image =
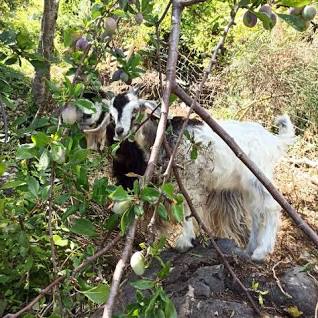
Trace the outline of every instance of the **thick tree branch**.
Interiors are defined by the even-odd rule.
[[[59,277],[46,287],[40,291],[39,295],[36,297],[29,303],[23,308],[21,310],[14,314],[8,314],[3,317],[4,318],[16,318],[20,316],[24,313],[32,309],[33,306],[43,297],[50,292],[52,288],[53,288],[65,280],[67,278],[65,275]],[[89,257],[85,260],[75,269],[70,277],[70,278],[74,278],[90,264],[92,263],[101,256],[108,252],[120,239],[120,234],[117,234],[114,239],[110,242],[103,248],[97,252],[93,255]]]
[[[217,62],[217,58],[219,51],[223,46],[226,38],[231,28],[234,24],[236,15],[239,9],[237,4],[231,11],[230,21],[225,28],[223,32],[222,36],[213,50],[211,58],[209,64],[208,68],[204,71],[204,75],[190,107],[187,114],[186,119],[183,123],[182,127],[179,134],[171,156],[165,172],[163,176],[169,176],[171,169],[173,163],[179,146],[183,136],[183,134],[188,124],[190,116],[192,112],[194,106],[197,102],[203,88],[207,79],[211,72],[213,67]]]
[[[194,104],[193,109],[210,127],[229,147],[234,153],[248,168],[257,178],[269,192],[273,197],[288,214],[294,221],[299,228],[318,246],[318,236],[316,232],[303,220],[296,210],[292,207],[278,190],[274,186],[270,181],[264,174],[255,164],[243,151],[231,136],[212,118],[206,110],[197,103]],[[193,99],[180,87],[176,85],[174,92],[179,98],[189,106],[191,106]]]
[[[111,318],[112,316],[112,312],[116,296],[117,296],[118,291],[120,282],[122,277],[123,271],[131,254],[132,250],[132,246],[134,241],[137,221],[137,219],[135,219],[131,225],[130,225],[124,249],[121,258],[117,264],[113,275],[112,283],[108,300],[104,308],[103,317],[104,318]]]
[[[251,295],[248,290],[240,280],[235,273],[230,265],[219,247],[215,241],[214,242],[213,234],[202,221],[192,202],[190,197],[181,180],[178,170],[173,163],[172,167],[174,175],[178,184],[179,189],[185,198],[190,209],[192,215],[196,220],[200,226],[209,236],[211,240],[213,246],[221,258],[225,266],[230,273],[233,278],[234,282],[237,283],[246,295],[254,310],[258,315],[262,315]],[[169,156],[172,154],[170,146],[166,140],[164,142],[165,149]]]

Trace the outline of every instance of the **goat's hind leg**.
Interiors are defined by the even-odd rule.
[[[252,225],[250,237],[249,242],[246,249],[249,254],[251,254],[251,258],[256,261],[263,261],[269,253],[273,252],[279,225],[279,212],[280,208],[278,204],[261,184],[257,183],[254,192],[253,203],[251,207],[252,219]]]

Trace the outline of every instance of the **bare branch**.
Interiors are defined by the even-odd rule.
[[[52,259],[53,269],[54,276],[57,276],[58,272],[57,260],[55,247],[53,239],[52,221],[53,207],[52,209],[53,199],[53,193],[55,174],[55,166],[53,162],[51,169],[50,184],[50,185],[48,201],[48,210],[49,214],[48,219],[48,225],[49,237],[51,248],[51,255]],[[53,287],[53,302],[54,300],[54,295],[56,295],[58,302],[59,309],[62,316],[63,316],[63,309],[61,297],[58,284]]]
[[[5,135],[4,142],[7,143],[8,141],[8,126],[7,117],[6,113],[5,108],[0,98],[0,109],[1,115],[3,119],[4,127],[4,137]]]
[[[174,175],[178,184],[179,188],[181,192],[184,196],[191,211],[192,216],[194,217],[200,226],[209,236],[211,240],[213,246],[221,258],[225,266],[230,273],[233,278],[234,282],[235,282],[239,285],[246,295],[254,310],[259,316],[261,313],[252,297],[247,289],[237,276],[226,259],[219,247],[214,240],[213,235],[202,221],[192,202],[190,197],[182,182],[177,168],[173,165],[172,167]],[[166,140],[164,142],[165,149],[169,156],[171,156],[171,150],[170,146]]]
[[[170,45],[167,66],[167,80],[163,95],[161,110],[161,116],[159,122],[155,140],[150,156],[145,174],[144,175],[146,184],[150,180],[153,174],[155,166],[157,162],[160,149],[162,143],[167,121],[168,114],[169,110],[169,100],[173,87],[175,83],[176,72],[176,68],[178,55],[178,46],[180,34],[180,29],[181,13],[182,9],[177,1],[173,1],[172,8],[172,30],[170,36]]]
[[[117,264],[113,275],[112,283],[108,300],[104,308],[103,317],[104,318],[111,318],[112,316],[112,312],[115,300],[117,294],[123,271],[130,256],[131,255],[132,247],[134,241],[137,222],[137,219],[135,219],[129,228],[128,235],[127,234],[125,245],[121,258]]]
[[[183,6],[189,6],[201,3],[206,2],[206,0],[180,0],[180,4]]]
[[[280,261],[274,265],[272,269],[273,275],[280,290],[285,296],[291,299],[293,298],[289,293],[284,290],[279,279],[278,278],[276,274],[275,269],[281,262],[282,264],[282,261]]]
[[[194,106],[197,102],[203,88],[207,79],[211,72],[213,67],[217,62],[217,57],[221,48],[224,44],[231,27],[234,25],[236,15],[239,9],[238,5],[231,10],[231,15],[230,20],[223,32],[222,36],[218,42],[212,53],[212,54],[208,68],[205,70],[203,78],[196,93],[192,103],[189,109],[187,114],[186,119],[183,123],[182,127],[179,134],[171,156],[165,172],[163,176],[167,176],[170,174],[171,168],[175,158],[179,146],[190,117],[192,111]]]
[[[318,246],[318,236],[316,232],[303,220],[296,210],[292,207],[278,190],[274,186],[271,182],[264,174],[255,164],[243,151],[231,136],[212,118],[206,110],[197,103],[194,104],[193,109],[210,127],[229,147],[234,153],[248,168],[257,178],[269,192],[273,197],[288,214],[294,221],[299,228],[313,241],[316,246]],[[191,106],[193,99],[180,87],[176,85],[174,92],[177,96],[189,106]]]
[[[172,3],[172,0],[169,0],[169,2],[164,11],[162,15],[159,19],[157,23],[155,24],[159,26],[167,14],[169,10]]]
[[[46,287],[40,291],[39,295],[37,296],[29,303],[19,311],[17,313],[13,314],[8,314],[2,318],[16,318],[20,316],[24,313],[32,309],[33,306],[44,296],[50,292],[52,288],[64,281],[67,277],[65,275],[59,277]],[[120,239],[120,234],[117,234],[114,239],[110,242],[103,248],[97,252],[93,255],[87,258],[75,269],[70,277],[71,278],[75,278],[78,273],[85,269],[88,265],[92,263],[101,256],[108,252]]]

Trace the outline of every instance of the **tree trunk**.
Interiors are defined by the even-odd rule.
[[[46,80],[50,80],[50,60],[53,52],[54,46],[54,39],[56,23],[58,12],[59,0],[44,0],[44,9],[42,18],[41,23],[41,31],[39,43],[38,50],[39,55],[44,58],[44,63],[41,63],[41,67],[36,67],[36,71],[32,87],[34,100],[38,108],[38,114],[48,109],[50,95],[47,87]]]

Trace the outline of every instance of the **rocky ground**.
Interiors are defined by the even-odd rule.
[[[243,292],[224,267],[221,260],[211,246],[204,246],[198,245],[186,253],[177,253],[173,250],[167,250],[161,255],[164,261],[170,260],[174,266],[164,284],[165,290],[171,297],[176,307],[179,318],[241,317],[252,318],[257,316],[248,302]],[[315,317],[315,310],[318,297],[317,281],[310,273],[304,272],[302,267],[293,265],[288,267],[281,273],[276,273],[277,269],[273,269],[272,275],[265,275],[262,265],[257,265],[240,257],[237,253],[238,249],[232,240],[223,239],[218,241],[218,245],[227,256],[230,263],[239,277],[250,291],[257,304],[259,292],[265,292],[264,299],[264,305],[259,307],[265,317]],[[116,311],[121,312],[126,308],[127,304],[134,302],[135,298],[135,293],[129,282],[141,278],[129,273],[128,279],[117,298]],[[143,278],[152,278],[161,266],[155,260],[145,274]],[[99,317],[102,309],[92,314],[92,318]],[[253,284],[258,283],[257,291],[252,289]]]

